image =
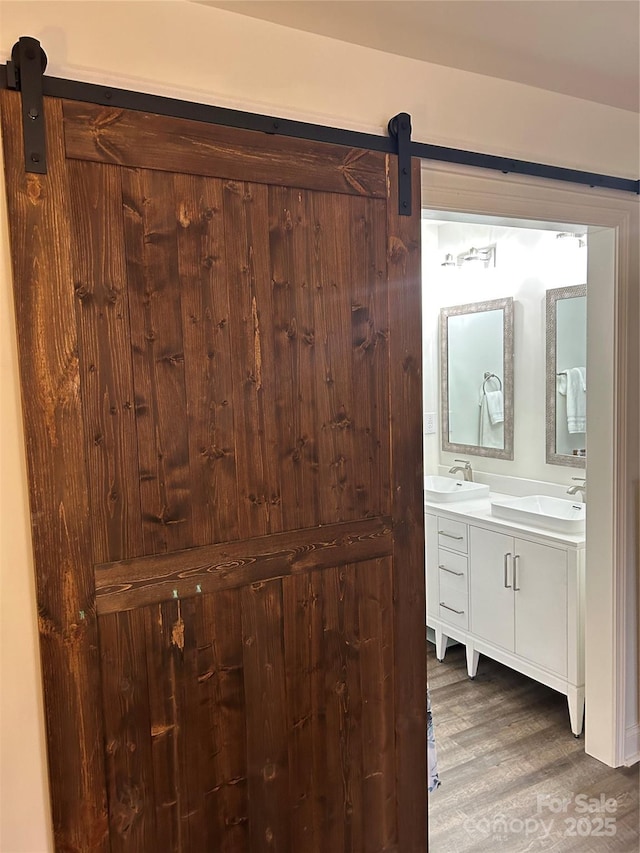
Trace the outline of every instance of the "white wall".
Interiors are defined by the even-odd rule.
[[[587,248],[579,249],[576,241],[570,238],[558,240],[554,231],[518,228],[461,222],[437,225],[424,219],[423,262],[424,396],[438,412],[439,366],[439,313],[441,308],[508,297],[514,297],[514,460],[500,460],[468,455],[475,471],[570,485],[576,469],[546,464],[545,403],[545,357],[546,290],[587,283]],[[457,255],[473,246],[480,247],[496,243],[496,266],[487,268],[476,262],[459,267],[445,267],[441,265],[446,253]],[[426,473],[438,473],[438,465],[451,465],[456,454],[440,452],[439,423],[436,434],[424,436]]]
[[[6,60],[15,41],[24,34],[39,38],[49,57],[48,74],[136,89],[384,134],[388,118],[403,110],[412,113],[415,140],[635,178],[639,177],[637,116],[632,113],[546,91],[390,55],[185,2],[2,2],[0,6],[0,59]],[[2,743],[0,841],[2,853],[45,853],[51,849],[44,765],[41,701],[36,648],[36,624],[17,372],[14,324],[12,318],[6,217],[0,225],[1,308],[0,313],[0,368],[2,375],[0,466],[4,486],[0,498],[0,534],[3,559],[0,568],[0,624],[3,628],[0,715]]]

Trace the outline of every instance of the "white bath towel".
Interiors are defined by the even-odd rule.
[[[488,414],[492,425],[498,424],[504,422],[504,417],[503,394],[501,390],[485,391]]]
[[[574,367],[562,372],[559,376],[558,389],[559,393],[567,396],[567,429],[570,434],[586,432],[586,367]]]

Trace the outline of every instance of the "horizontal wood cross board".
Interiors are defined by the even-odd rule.
[[[128,853],[420,851],[426,850],[426,759],[419,216],[398,217],[395,156],[51,98],[45,99],[48,174],[24,174],[19,93],[2,91],[1,104],[30,493],[54,831],[57,851]],[[413,194],[419,199],[419,170],[415,163]]]

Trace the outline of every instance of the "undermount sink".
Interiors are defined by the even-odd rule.
[[[508,520],[570,534],[578,534],[584,532],[586,516],[586,504],[559,498],[555,498],[540,495],[529,496],[491,502],[491,513],[495,516]]]
[[[424,481],[424,496],[426,501],[443,502],[450,502],[474,499],[488,496],[490,491],[487,485],[441,476],[425,476]]]

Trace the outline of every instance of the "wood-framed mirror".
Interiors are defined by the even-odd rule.
[[[442,308],[440,314],[440,351],[442,450],[446,451],[507,460],[513,460],[513,298],[506,298]]]
[[[585,284],[548,290],[546,294],[546,463],[585,469],[586,459],[586,399],[587,387],[586,372],[587,340],[586,311],[587,289]]]

